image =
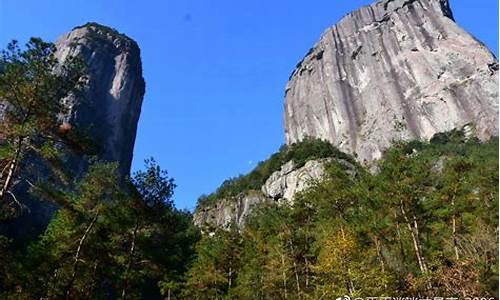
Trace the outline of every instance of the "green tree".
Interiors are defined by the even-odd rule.
[[[241,237],[235,228],[226,231],[220,229],[213,233],[205,236],[200,240],[196,246],[196,252],[197,256],[187,273],[187,278],[184,291],[184,296],[189,299],[225,299],[229,292],[234,287],[239,268],[239,258],[241,254]]]
[[[66,198],[66,205],[61,208],[49,225],[46,232],[39,241],[31,246],[24,261],[23,273],[18,282],[27,298],[36,298],[45,297],[49,299],[59,298],[68,299],[89,299],[97,295],[106,295],[107,283],[112,282],[114,267],[111,263],[110,254],[113,246],[108,239],[112,227],[107,216],[112,213],[110,203],[115,199],[123,197],[118,184],[115,164],[96,164],[91,166],[88,173],[79,184],[76,192],[62,192],[57,196]]]
[[[77,93],[85,79],[83,75],[84,67],[78,58],[67,58],[64,64],[60,64],[55,55],[55,46],[40,39],[32,38],[26,45],[26,50],[21,50],[16,41],[10,43],[0,56],[0,63],[2,70],[0,77],[1,122],[0,127],[0,198],[5,213],[17,213],[15,207],[23,207],[22,203],[15,194],[13,187],[19,182],[21,170],[28,167],[28,157],[34,155],[40,158],[46,163],[61,166],[61,145],[76,147],[75,136],[71,129],[71,125],[62,122],[61,117],[67,111],[63,100],[69,95]],[[61,171],[53,174],[62,175]]]
[[[126,216],[125,222],[121,223],[122,230],[117,237],[124,250],[119,260],[125,267],[122,276],[121,290],[120,294],[122,299],[149,298],[149,299],[160,298],[160,292],[173,299],[179,297],[179,288],[188,265],[194,254],[194,245],[198,239],[198,233],[192,224],[190,213],[176,209],[173,204],[172,198],[175,186],[174,180],[168,176],[167,172],[161,169],[152,158],[145,162],[146,171],[137,171],[132,180],[135,196],[126,203],[115,203],[119,206],[124,206],[127,212],[121,216]]]
[[[132,182],[127,186],[118,179],[116,164],[94,163],[89,169],[88,173],[78,185],[76,190],[69,191],[54,189],[49,196],[60,199],[56,202],[64,204],[59,210],[41,239],[32,245],[18,267],[20,271],[10,286],[11,294],[22,298],[73,299],[107,299],[111,298],[130,299],[162,299],[161,290],[168,284],[182,284],[183,276],[194,252],[194,244],[198,238],[198,233],[193,227],[189,213],[175,209],[171,199],[175,185],[172,179],[152,159],[146,162],[146,170],[137,172]],[[170,290],[170,295],[174,298],[173,292],[180,292]]]

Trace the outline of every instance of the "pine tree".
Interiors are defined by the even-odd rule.
[[[71,128],[71,124],[62,123],[61,116],[65,114],[67,109],[64,103],[65,97],[78,92],[85,79],[83,75],[84,66],[78,58],[68,58],[64,64],[60,64],[55,55],[55,46],[40,39],[32,38],[26,46],[26,50],[21,50],[16,41],[9,44],[6,50],[1,52],[0,61],[2,68],[0,75],[0,113],[2,121],[0,125],[0,200],[5,214],[14,214],[24,207],[22,201],[16,194],[14,188],[20,181],[24,180],[21,170],[28,168],[28,157],[34,155],[52,167],[61,166],[61,146],[76,148],[75,134],[66,128]],[[63,175],[60,171],[53,174]]]

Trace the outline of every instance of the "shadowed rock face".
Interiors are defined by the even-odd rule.
[[[84,93],[66,100],[71,112],[65,117],[66,121],[88,131],[88,135],[94,140],[102,153],[100,157],[108,161],[115,161],[119,163],[119,169],[122,176],[129,175],[136,135],[136,131],[145,89],[145,84],[142,74],[142,68],[140,56],[140,50],[136,42],[113,29],[93,23],[90,23],[74,29],[60,38],[56,43],[58,59],[62,62],[69,56],[81,56],[87,64],[88,70],[87,74],[88,80]],[[85,166],[85,158],[79,164],[81,168]]]
[[[447,0],[381,0],[369,6],[363,7],[347,15],[334,26],[325,31],[318,42],[297,66],[286,88],[285,105],[285,134],[287,143],[297,142],[308,136],[326,139],[343,151],[357,156],[359,160],[368,162],[379,158],[393,140],[428,139],[435,133],[462,127],[471,123],[478,138],[485,139],[492,135],[498,135],[498,64],[496,58],[484,45],[462,29],[455,23]]]
[[[129,174],[132,158],[137,126],[142,104],[145,87],[142,71],[139,47],[133,40],[113,29],[93,23],[90,23],[75,29],[59,38],[56,44],[57,51],[56,55],[62,64],[67,57],[79,55],[87,65],[87,74],[88,81],[82,93],[65,99],[69,109],[69,114],[62,117],[74,127],[83,130],[96,145],[99,151],[99,158],[111,162],[118,162],[120,175],[123,177]],[[17,188],[17,193],[23,195],[23,203],[28,207],[21,216],[3,223],[0,227],[0,231],[19,239],[29,239],[42,232],[58,207],[53,204],[35,199],[27,195],[28,185],[20,183]],[[76,177],[81,177],[84,173],[88,163],[88,157],[71,155],[68,161],[68,166]],[[41,165],[25,176],[35,181],[46,176],[44,167]]]

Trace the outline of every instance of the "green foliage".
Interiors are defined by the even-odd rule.
[[[150,158],[145,161],[146,171],[140,171],[136,172],[134,178],[132,178],[132,182],[136,188],[138,193],[143,196],[142,198],[146,205],[152,207],[165,205],[172,206],[173,204],[172,200],[173,192],[176,186],[173,179],[168,177],[168,173],[159,167],[154,159]]]
[[[61,191],[46,195],[60,198],[61,207],[43,235],[29,247],[26,253],[18,252],[18,259],[14,265],[6,264],[0,276],[0,284],[9,297],[24,299],[108,299],[112,298],[133,299],[160,299],[162,291],[166,287],[179,286],[186,271],[186,267],[194,253],[194,245],[198,239],[198,232],[192,225],[190,212],[175,210],[171,199],[175,185],[172,179],[151,159],[146,161],[146,170],[137,172],[127,189],[119,182],[115,164],[96,163],[90,166],[87,174],[73,192]],[[0,248],[8,245],[1,240]]]
[[[196,250],[197,257],[187,273],[187,279],[184,287],[182,296],[188,299],[220,299],[224,295],[235,285],[235,281],[239,267],[239,257],[241,254],[241,238],[236,230],[233,228],[227,231],[223,230],[219,230],[212,236],[205,236],[197,243]]]
[[[76,134],[67,130],[61,131],[62,122],[60,118],[68,112],[63,100],[68,96],[79,92],[85,80],[84,73],[85,68],[81,60],[75,57],[68,57],[62,65],[55,56],[55,46],[36,38],[31,38],[22,51],[16,41],[11,42],[0,55],[0,64],[2,68],[0,75],[1,122],[0,127],[0,169],[4,171],[0,172],[0,195],[2,215],[15,215],[16,211],[12,207],[23,207],[20,197],[13,188],[15,182],[22,180],[22,174],[29,169],[46,168],[45,173],[66,184],[70,177],[64,170],[63,150],[83,150],[80,140]],[[67,123],[65,128],[72,128]]]
[[[334,299],[343,295],[358,296],[425,296],[454,295],[463,297],[469,295],[497,296],[498,274],[498,137],[482,144],[475,138],[466,138],[461,130],[437,135],[429,142],[414,142],[398,143],[388,150],[379,164],[377,174],[359,169],[356,175],[346,172],[339,163],[333,162],[327,168],[327,176],[308,189],[296,195],[293,206],[265,204],[255,207],[244,228],[237,236],[219,230],[205,237],[198,247],[196,262],[189,271],[189,282],[194,283],[185,287],[186,295],[197,295],[197,299]],[[227,285],[227,257],[230,257],[236,284]]]
[[[242,175],[227,180],[218,188],[216,192],[210,195],[201,197],[198,201],[198,208],[204,207],[209,205],[220,199],[228,199],[236,196],[243,192],[251,190],[259,190],[272,173],[279,170],[283,164],[293,160],[295,168],[301,168],[307,161],[321,158],[334,157],[347,160],[354,163],[354,159],[350,156],[340,151],[328,142],[319,139],[309,138],[305,138],[303,141],[289,145],[282,146],[278,152],[273,154],[266,160],[259,163],[255,169],[246,175]]]
[[[60,100],[79,90],[82,82],[83,65],[71,57],[63,67],[56,61],[53,45],[33,38],[23,52],[14,41],[0,57],[0,97],[5,105],[0,126],[0,195],[2,202],[0,218],[10,217],[12,203],[17,201],[12,189],[13,182],[19,182],[21,172],[29,167],[28,158],[38,157],[49,175],[36,186],[37,195],[58,204],[60,208],[45,232],[26,249],[21,249],[5,237],[0,236],[0,299],[333,299],[346,294],[353,296],[374,296],[415,295],[498,296],[498,137],[482,143],[458,130],[435,135],[428,143],[417,141],[397,143],[385,153],[375,174],[358,167],[354,175],[334,160],[327,168],[327,177],[296,196],[293,206],[262,204],[254,209],[243,230],[218,230],[201,238],[192,224],[191,213],[175,209],[172,200],[175,183],[152,159],[146,161],[146,169],[125,182],[118,180],[116,164],[94,162],[80,181],[75,183],[65,169],[63,154],[65,149],[87,152],[91,147],[79,133],[85,129],[62,130],[59,118],[66,111]],[[309,160],[330,157],[344,159],[356,165],[353,159],[323,140],[306,139],[302,142],[283,147],[247,175],[228,180],[213,194],[200,199],[199,207],[209,205],[218,199],[230,199],[242,193],[260,188],[271,174],[291,160],[298,169]]]

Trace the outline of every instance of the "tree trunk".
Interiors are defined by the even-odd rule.
[[[385,273],[385,264],[381,250],[380,243],[380,242],[377,237],[373,237],[374,241],[376,247],[377,257],[380,263],[381,267],[382,274],[383,273]]]
[[[55,268],[52,278],[52,280],[51,284],[48,289],[47,294],[46,300],[51,300],[53,297],[53,292],[55,289],[57,281],[57,279],[59,268],[57,268],[59,267]]]
[[[67,300],[71,299],[70,294],[73,285],[76,278],[76,276],[78,269],[78,262],[80,259],[80,253],[83,245],[91,230],[95,224],[98,218],[99,214],[98,210],[93,219],[85,231],[79,242],[79,244],[74,258],[73,267],[71,278],[67,285],[65,289],[65,299]]]
[[[305,282],[306,292],[309,286],[309,262],[306,255],[305,257],[304,255],[305,269]]]
[[[411,235],[415,252],[421,273],[427,273],[428,269],[422,252],[422,248],[421,243],[419,237],[418,225],[415,216],[413,216],[413,222],[410,221],[404,207],[402,200],[400,204],[400,209],[409,231]]]
[[[89,288],[89,294],[92,295],[94,290],[96,286],[96,282],[97,276],[96,278],[97,272],[98,263],[97,260],[94,264],[93,268],[92,275],[93,280],[91,286]]]
[[[403,243],[401,235],[401,231],[400,224],[398,220],[397,214],[398,213],[394,212],[394,216],[396,221],[396,230],[398,242],[399,242],[400,250],[402,258],[403,269],[406,270],[406,255],[404,249]]]
[[[8,167],[8,171],[6,175],[6,178],[3,180],[3,184],[0,190],[0,199],[3,199],[8,190],[9,190],[13,180],[15,171],[16,171],[18,165],[18,161],[21,154],[22,148],[23,138],[20,137],[17,142],[15,154],[13,159],[9,162]]]
[[[299,277],[297,264],[295,260],[293,243],[291,239],[290,238],[289,242],[290,249],[293,259],[294,274],[295,276],[298,299],[301,299],[301,293],[300,282]]]
[[[374,237],[374,240],[376,248],[377,256],[381,266],[381,271],[385,276],[385,263],[381,248],[380,243],[380,242],[377,237]],[[387,289],[387,285],[385,282],[383,287]]]
[[[284,254],[281,254],[281,261],[283,270],[282,271],[283,282],[284,292],[284,299],[287,299],[287,280],[286,273],[285,258]]]
[[[456,222],[455,202],[455,198],[456,190],[455,188],[451,201],[452,209],[453,209],[452,222],[452,234],[454,251],[456,260],[459,261],[460,257],[459,256],[458,245],[457,236],[456,231],[457,233]]]
[[[125,277],[122,291],[121,295],[121,299],[124,300],[126,299],[128,286],[129,282],[128,277],[129,273],[132,267],[133,261],[133,257],[135,253],[136,242],[136,238],[139,227],[139,223],[137,219],[132,235],[132,238],[131,245],[129,249],[127,266],[125,271],[126,277]]]
[[[351,272],[349,267],[347,263],[342,259],[342,264],[346,267],[347,275],[347,289],[349,293],[350,294],[352,295],[355,291],[354,284],[352,281],[351,276]],[[345,238],[345,233],[342,225],[340,228],[342,236],[342,238],[345,242],[346,236]]]

